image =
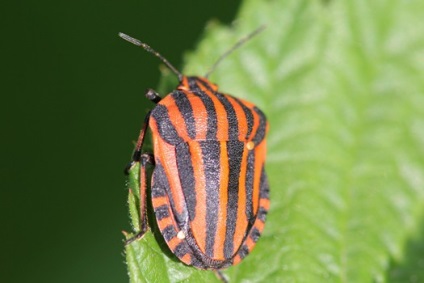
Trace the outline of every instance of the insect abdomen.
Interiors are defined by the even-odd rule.
[[[262,157],[265,150],[265,143],[260,144],[255,150],[248,150],[245,142],[235,141],[222,142],[214,141],[198,141],[200,142],[183,143],[175,147],[177,172],[172,170],[165,158],[158,158],[152,187],[153,203],[160,228],[163,234],[169,234],[170,224],[175,237],[179,231],[183,231],[185,238],[182,242],[186,242],[186,253],[200,261],[201,268],[206,268],[206,258],[218,262],[232,262],[253,228],[255,222],[261,213],[261,198],[269,198],[265,193],[261,195],[261,191],[268,190],[267,184],[264,183],[265,175],[263,170],[264,162]],[[256,240],[242,252],[247,254],[254,246]],[[167,202],[167,213],[164,213],[164,198]],[[161,225],[165,215],[168,219],[168,223]],[[176,188],[175,184],[179,184],[180,188]],[[186,204],[181,208],[180,203]],[[165,240],[170,239],[165,235]],[[258,232],[262,231],[263,225]]]

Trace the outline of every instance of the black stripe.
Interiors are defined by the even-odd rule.
[[[257,242],[261,234],[259,230],[255,227],[253,227],[250,233],[250,238],[255,242]]]
[[[265,222],[266,218],[267,211],[264,207],[260,207],[258,211],[257,218],[263,222]]]
[[[211,268],[211,266],[206,263],[205,263],[196,257],[192,255],[191,256],[191,265],[196,266],[198,268],[204,269],[208,269],[208,267]]]
[[[156,218],[157,220],[161,220],[170,216],[169,213],[169,206],[167,205],[162,205],[158,207],[157,207],[154,209]]]
[[[223,94],[219,93],[217,93],[217,97],[224,107],[225,111],[226,110],[228,126],[228,132],[229,140],[238,140],[239,132],[239,124],[236,113],[232,105],[227,98]]]
[[[188,85],[191,91],[196,92],[201,92],[201,90],[199,86],[198,85],[198,81],[199,81],[197,77],[187,77]]]
[[[185,93],[181,91],[174,91],[171,96],[173,97],[176,104],[184,119],[186,127],[187,132],[190,137],[190,138],[194,139],[196,135],[196,126],[192,106]]]
[[[246,199],[246,213],[247,221],[248,219],[250,225],[253,225],[254,219],[255,221],[255,216],[253,212],[253,194],[254,180],[255,166],[254,168],[255,162],[255,153],[252,149],[248,153],[247,160],[246,177],[245,181]]]
[[[203,252],[200,249],[197,242],[194,237],[191,230],[188,230],[186,236],[185,241],[190,249],[191,261],[191,265],[204,269],[208,269],[208,265],[204,263],[210,258],[205,256]],[[210,264],[209,267],[211,267]]]
[[[216,140],[217,130],[217,115],[215,107],[213,102],[211,98],[204,92],[203,92],[197,84],[197,82],[201,82],[195,77],[188,77],[189,87],[190,85],[190,90],[193,91],[193,94],[199,97],[204,105],[207,112],[207,130],[206,139],[209,139]]]
[[[175,128],[171,122],[169,116],[168,109],[164,106],[160,104],[158,104],[152,111],[151,118],[152,116],[155,120],[158,128],[158,132],[162,139],[163,139],[168,143],[174,145],[178,144],[182,142],[183,142],[182,138],[179,136]]]
[[[200,249],[197,243],[192,234],[191,230],[188,230],[185,240],[190,250],[191,264],[196,267],[203,269],[221,269],[232,265],[233,261],[233,258],[229,258],[224,260],[215,260],[205,255]]]
[[[242,245],[242,246],[239,251],[238,253],[241,259],[245,258],[249,253],[249,250],[247,246],[246,245]]]
[[[238,197],[239,182],[239,178],[244,147],[244,143],[239,141],[228,141],[227,144],[228,157],[229,165],[229,178],[228,191],[227,214],[226,225],[227,227],[225,240],[224,245],[224,257],[229,258],[233,255],[234,251],[234,242],[233,244],[235,230],[237,219]]]
[[[247,123],[247,130],[246,139],[248,139],[252,131],[254,122],[254,118],[252,112],[253,111],[249,108],[242,102],[237,98],[233,97],[237,103],[241,106],[244,113],[246,117]]]
[[[173,226],[171,225],[167,225],[161,232],[161,233],[166,241],[168,242],[169,241],[175,237],[176,237],[177,234]]]
[[[194,176],[194,171],[191,158],[189,147],[187,143],[182,143],[176,146],[176,153],[178,172],[184,196],[186,201],[186,205],[188,212],[190,221],[193,221],[195,217],[196,199],[195,181]]]
[[[156,186],[154,187],[152,187],[152,193],[151,191],[152,198],[157,198],[166,196],[167,194],[166,195],[166,190],[162,188],[160,188]]]
[[[207,266],[200,260],[192,254],[191,257],[191,265],[192,265],[199,268],[203,269],[207,269]]]
[[[238,121],[236,113],[233,106],[227,98],[226,95],[218,92],[214,92],[214,91],[210,86],[210,85],[203,81],[200,80],[197,82],[201,84],[216,96],[223,106],[225,110],[227,115],[228,131],[229,140],[238,140],[239,131],[238,126]]]
[[[177,212],[175,202],[171,193],[170,188],[169,182],[164,169],[160,162],[157,160],[153,174],[152,193],[153,197],[164,196],[168,197],[173,215],[174,215],[175,219],[180,227],[186,226],[187,218],[187,211],[185,210],[180,214]],[[165,190],[166,194],[162,194]]]
[[[206,186],[205,188],[206,192],[206,244],[205,251],[206,255],[212,258],[213,256],[218,217],[219,203],[220,175],[220,143],[216,141],[205,141],[199,142],[202,152],[202,153]]]
[[[216,94],[217,92],[212,89],[212,88],[206,81],[202,80],[197,77],[195,77],[196,82],[197,84],[197,88],[199,83],[200,84],[209,90],[211,93]]]
[[[162,197],[167,196],[167,188],[169,188],[169,184],[167,179],[165,173],[164,169],[160,162],[161,161],[156,160],[155,168],[154,169],[152,179],[152,184],[151,193],[153,198],[158,197]]]
[[[263,165],[262,167],[260,181],[260,198],[267,199],[269,199],[269,185],[267,176]]]
[[[255,107],[252,109],[259,115],[260,119],[258,128],[256,133],[255,136],[252,141],[256,144],[260,143],[264,138],[265,137],[266,129],[266,118],[264,114],[259,108]]]
[[[188,246],[186,242],[182,241],[177,245],[173,251],[173,255],[174,253],[178,258],[182,258],[183,256],[189,252],[189,250]]]

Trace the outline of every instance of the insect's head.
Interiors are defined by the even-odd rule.
[[[186,90],[195,91],[200,90],[205,88],[211,90],[209,91],[215,92],[218,90],[218,86],[215,84],[211,83],[208,79],[204,77],[194,76],[184,76],[177,88],[179,90]]]

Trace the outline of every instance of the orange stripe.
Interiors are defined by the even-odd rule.
[[[258,218],[257,217],[252,227],[249,232],[249,233],[245,238],[241,246],[246,245],[249,253],[252,251],[256,244],[251,237],[252,232],[253,233],[255,227],[259,232],[261,235],[265,224]],[[269,199],[265,199],[261,198],[259,202],[260,202],[260,206],[266,209],[269,207]],[[235,265],[239,263],[242,259],[241,258],[237,253],[234,257],[233,261],[233,265]]]
[[[260,180],[262,172],[262,168],[264,163],[266,153],[265,150],[266,150],[265,145],[265,140],[263,140],[254,150],[255,157],[254,168],[255,168],[254,173],[253,192],[252,196],[253,200],[252,205],[253,203],[253,213],[255,216],[258,210],[258,206],[260,191]]]
[[[140,165],[140,169],[139,182],[140,180],[139,187],[139,200],[140,218],[140,222],[142,226],[142,229],[146,229],[145,224],[147,224],[147,200],[146,196],[147,190],[147,180],[146,167],[141,164]]]
[[[176,237],[175,237],[171,239],[167,242],[169,248],[170,248],[171,251],[174,251],[177,246],[181,241],[181,240]]]
[[[196,131],[196,135],[195,139],[200,140],[204,140],[206,139],[207,127],[208,118],[206,108],[204,104],[200,98],[191,93],[187,93],[188,98],[191,104],[193,110],[193,114],[195,122]]]
[[[167,217],[160,220],[157,220],[157,224],[160,230],[164,230],[167,226],[173,226],[176,231],[178,232],[179,230],[178,226],[175,222],[174,218],[171,216],[172,217]],[[157,208],[159,206],[163,205],[167,205],[170,210],[170,206],[169,199],[166,197],[159,197],[157,198],[153,198],[152,201],[153,208]],[[168,241],[167,240],[167,244],[172,252],[181,241],[181,239],[176,238],[178,237],[174,237]],[[169,209],[170,216],[172,213]]]
[[[268,120],[266,123],[266,135],[269,131],[270,126]]]
[[[188,134],[187,130],[187,126],[184,118],[181,112],[178,108],[176,104],[174,99],[170,95],[168,96],[170,101],[166,101],[167,103],[165,104],[161,102],[164,100],[169,100],[166,98],[164,99],[159,103],[165,106],[168,110],[170,121],[176,130],[178,135],[186,142],[190,141],[191,139]]]
[[[188,81],[188,77],[184,76],[180,84],[177,88],[179,90],[184,91],[188,98],[193,110],[193,114],[195,122],[196,131],[196,135],[195,140],[206,140],[207,128],[208,118],[206,108],[204,104],[200,98],[193,94],[191,90]]]
[[[196,200],[195,219],[191,223],[191,229],[194,237],[201,251],[205,254],[206,240],[206,189],[205,191],[206,184],[202,154],[201,148],[199,142],[192,142],[190,145],[190,151],[194,173],[195,185],[196,196]]]
[[[210,97],[214,105],[216,111],[217,121],[216,128],[217,126],[217,132],[216,136],[217,140],[221,140],[225,141],[228,140],[228,126],[227,113],[223,105],[218,99],[215,94],[201,84],[198,84],[201,90],[209,97]]]
[[[185,91],[190,89],[188,82],[188,80],[186,76],[183,76],[182,80],[178,86],[177,89],[180,90]]]
[[[246,100],[242,99],[239,98],[240,101],[250,109],[253,109],[255,106],[256,105]]]
[[[255,136],[258,130],[260,121],[260,117],[259,116],[255,111],[251,110],[251,112],[253,116],[253,125],[252,130],[250,135],[249,140],[252,140]]]
[[[175,227],[177,227],[174,225],[176,225],[173,220],[172,217],[166,217],[168,218],[164,218],[158,221],[157,220],[158,227],[159,225],[160,230],[162,230],[168,226],[171,225]]]
[[[258,217],[253,227],[255,227],[260,231],[258,232],[262,232],[264,228],[264,222],[262,222]]]
[[[245,245],[246,245],[249,251],[251,251],[255,244],[256,244],[250,236],[250,234],[246,239],[244,243],[242,244]]]
[[[269,199],[263,199],[265,198],[261,199],[261,207],[262,207],[266,210],[268,211],[270,207],[270,203]]]
[[[247,159],[248,151],[244,147],[243,153],[240,170],[238,196],[237,218],[236,225],[233,242],[235,247],[239,247],[242,242],[246,232],[248,221],[246,215],[246,192],[245,183],[246,179]]]
[[[228,191],[229,175],[227,146],[226,142],[221,142],[220,163],[221,167],[220,177],[219,200],[219,204],[217,225],[217,229],[215,237],[214,250],[214,259],[219,260],[224,260],[224,245],[226,233],[227,204],[228,196]]]
[[[241,99],[239,99],[240,101],[248,107],[251,112],[253,116],[253,124],[252,131],[248,140],[252,140],[254,137],[257,131],[259,126],[260,118],[258,114],[252,109],[256,106],[254,104],[248,101]]]
[[[152,203],[154,207],[158,207],[162,205],[167,205],[169,204],[168,200],[166,196],[160,196],[162,197],[158,197],[152,198]]]
[[[226,97],[229,101],[233,107],[235,111],[237,117],[239,133],[239,140],[242,141],[246,140],[246,137],[248,129],[247,121],[246,116],[241,106],[236,102],[234,98],[230,96],[226,96]]]
[[[187,255],[186,253],[183,257],[179,258],[182,262],[186,264],[191,265],[191,255],[187,253]]]
[[[197,79],[208,85],[212,90],[216,92],[218,90],[218,86],[216,84],[212,83],[207,79],[203,77],[197,77]]]
[[[182,214],[185,210],[186,205],[184,196],[181,187],[181,183],[179,178],[175,148],[174,146],[169,144],[162,140],[158,133],[156,121],[152,118],[150,121],[150,127],[152,130],[153,135],[154,153],[161,153],[155,155],[159,160],[163,167],[170,186],[171,195],[174,202],[174,207],[178,214]]]
[[[175,226],[173,227],[177,230],[178,229],[173,217],[167,217],[160,220],[157,220],[157,223],[160,230],[162,230],[166,227],[170,225]],[[154,209],[162,205],[167,205],[169,209],[170,208],[170,204],[168,199],[166,198],[168,197],[162,197],[158,198],[153,198],[152,200],[152,204]],[[172,215],[172,213],[173,212],[169,211],[169,214]]]
[[[237,253],[233,259],[233,265],[235,265],[239,263],[242,259]]]

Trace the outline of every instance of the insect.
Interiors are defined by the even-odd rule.
[[[269,187],[264,167],[266,151],[266,142],[265,138],[268,128],[268,123],[263,112],[250,102],[220,92],[215,84],[211,83],[207,78],[211,71],[204,77],[183,75],[160,54],[144,43],[121,32],[121,37],[155,55],[173,72],[178,76],[179,84],[172,92],[162,98],[154,91],[149,89],[145,96],[156,105],[146,116],[130,164],[126,167],[127,172],[135,163],[140,163],[140,203],[141,237],[147,229],[146,198],[151,197],[155,217],[161,233],[169,248],[183,263],[202,269],[219,270],[238,263],[249,254],[263,231],[266,214],[269,208]],[[153,142],[153,153],[142,152],[147,129],[151,131]],[[211,70],[227,55],[264,28],[260,28],[241,40],[231,49],[219,58]],[[154,165],[151,182],[151,195],[147,196],[146,168],[148,164]]]

